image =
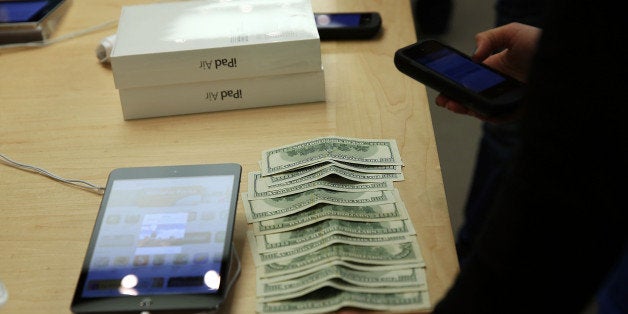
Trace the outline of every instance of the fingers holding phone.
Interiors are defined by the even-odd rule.
[[[517,112],[513,112],[512,114],[495,117],[487,116],[468,108],[457,101],[452,99],[441,93],[436,97],[435,102],[437,105],[458,114],[464,114],[473,117],[483,121],[492,123],[497,124],[509,122],[515,120],[518,116]]]
[[[479,33],[475,36],[476,44],[476,50],[471,58],[477,62],[482,62],[492,68],[507,74],[522,82],[527,82],[528,72],[537,48],[538,41],[543,31],[539,28],[519,23],[511,23],[506,25],[495,28]]]

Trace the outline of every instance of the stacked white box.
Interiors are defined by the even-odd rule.
[[[320,41],[309,0],[202,0],[129,6],[123,7],[119,23],[116,42],[111,54],[111,61],[116,87],[119,91],[125,120],[141,118],[318,101],[325,100],[324,76],[321,60]]]

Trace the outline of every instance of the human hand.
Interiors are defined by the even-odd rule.
[[[537,48],[537,44],[541,34],[541,29],[531,26],[519,23],[511,23],[506,25],[488,30],[477,34],[475,37],[476,45],[476,50],[471,58],[477,62],[482,62],[490,67],[509,75],[523,82],[527,82],[527,75]],[[440,93],[435,99],[436,104],[453,112],[473,116],[485,121],[497,123],[510,120],[513,116],[494,118],[490,118],[482,115],[461,105],[460,103]],[[500,52],[493,54],[496,51]]]

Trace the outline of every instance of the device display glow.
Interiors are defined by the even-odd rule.
[[[220,271],[225,244],[223,239],[227,226],[233,176],[201,176],[189,178],[170,178],[115,180],[107,204],[107,213],[104,217],[96,244],[83,295],[91,297],[105,297],[119,295],[139,295],[180,293],[214,293],[220,286]]]
[[[218,290],[220,286],[220,281],[221,277],[220,276],[216,271],[212,270],[210,270],[205,274],[204,279],[205,285],[209,288],[213,290]]]

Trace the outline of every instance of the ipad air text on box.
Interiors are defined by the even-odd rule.
[[[201,82],[163,86],[154,86],[124,89],[119,90],[125,120],[183,114],[229,110],[312,102],[325,101],[325,82],[323,69],[317,70],[319,71],[228,80]]]

